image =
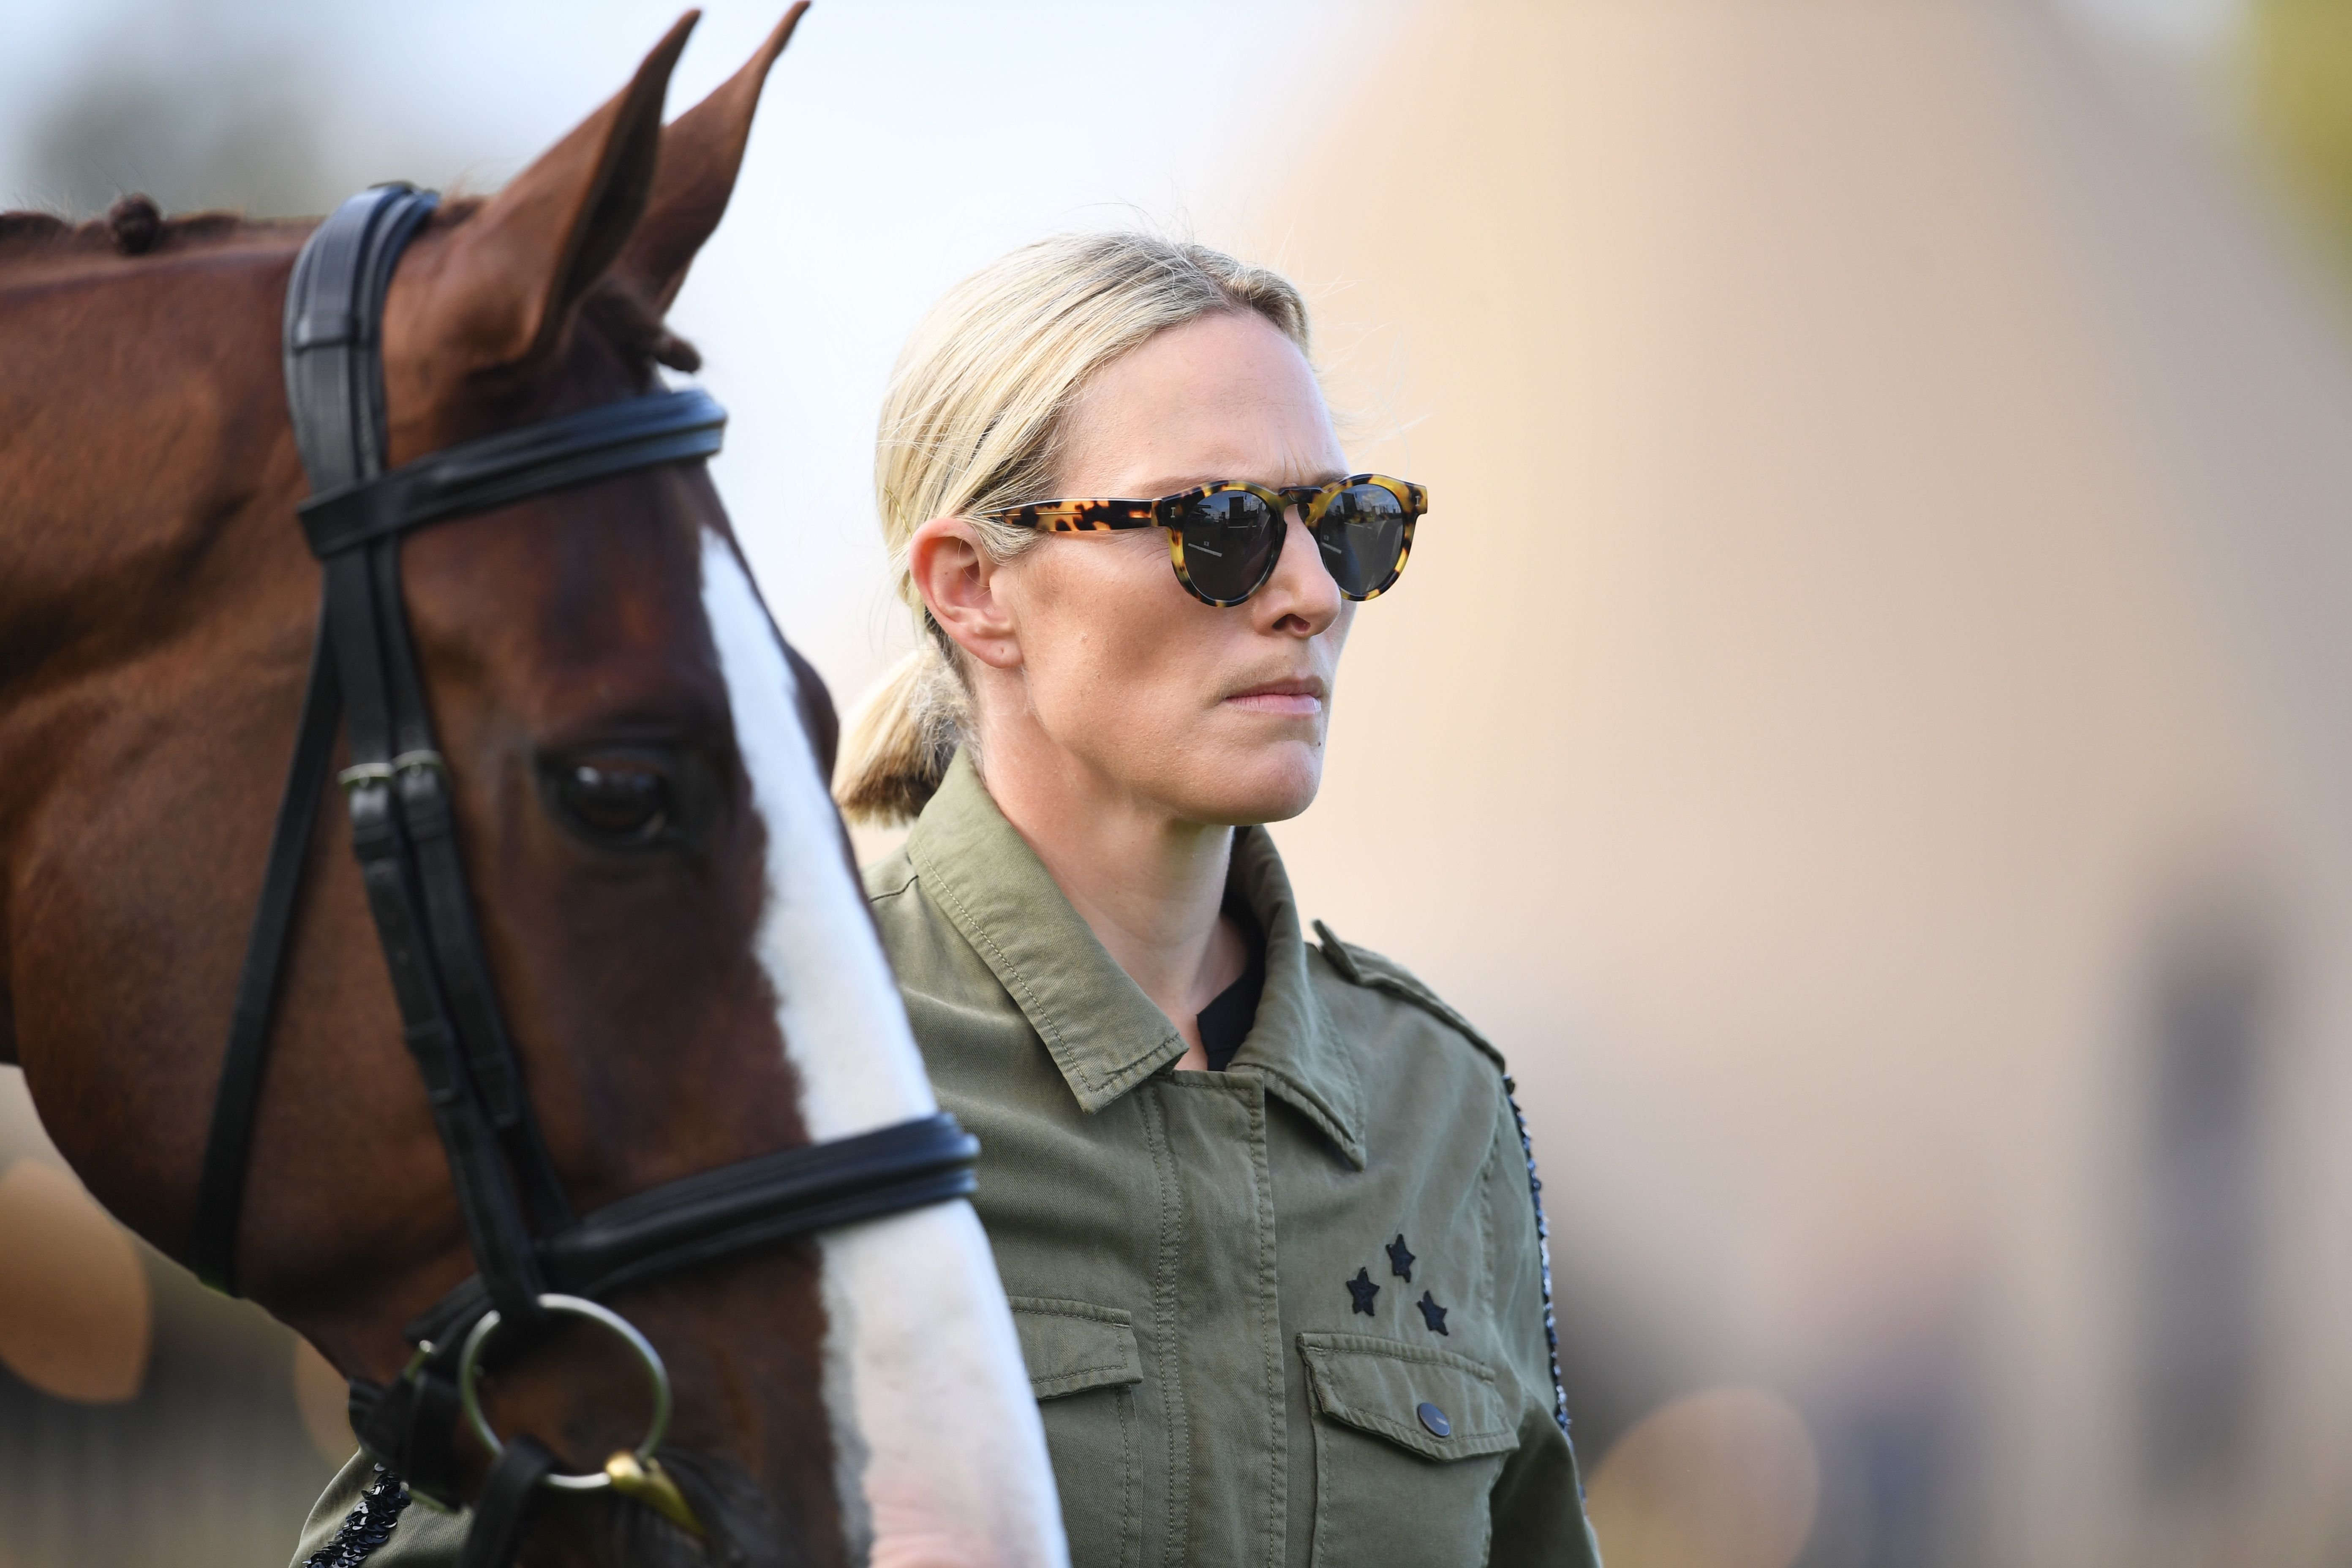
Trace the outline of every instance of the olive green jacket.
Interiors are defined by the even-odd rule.
[[[866,870],[866,889],[939,1099],[982,1141],[977,1205],[1008,1294],[1042,1414],[1077,1568],[1199,1563],[1335,1568],[1436,1568],[1461,1563],[1597,1565],[1571,1451],[1557,1414],[1544,1271],[1525,1147],[1496,1049],[1406,972],[1320,927],[1310,945],[1272,839],[1258,827],[1236,834],[1230,886],[1266,935],[1266,975],[1254,1028],[1224,1073],[1174,1070],[1184,1045],[1168,1019],[1109,956],[960,756],[901,850]]]
[[[1231,884],[1266,936],[1266,972],[1255,1027],[1224,1073],[1173,1070],[1184,1046],[1168,1019],[1109,957],[961,755],[901,850],[866,871],[867,892],[939,1099],[982,1141],[977,1210],[990,1236],[1044,1420],[1076,1568],[1200,1564],[1309,1568],[1445,1568],[1486,1563],[1598,1568],[1572,1453],[1557,1415],[1542,1258],[1524,1147],[1496,1049],[1404,970],[1318,927],[1310,946],[1270,837],[1255,827],[1236,834]],[[411,1507],[375,1563],[454,1562],[463,1522]],[[368,1475],[358,1458],[319,1501],[296,1562],[331,1537]]]

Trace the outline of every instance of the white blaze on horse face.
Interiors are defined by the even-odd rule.
[[[1067,1563],[1041,1424],[986,1238],[970,1205],[959,1200],[828,1233],[822,1237],[826,1393],[852,1558],[888,1568],[1023,1568]],[[777,999],[782,1037],[802,1087],[802,1116],[812,1139],[825,1142],[935,1111],[934,1100],[859,888],[840,850],[838,819],[798,714],[794,678],[772,624],[729,541],[704,534],[703,600],[730,695],[734,731],[766,835],[766,900],[756,942]]]

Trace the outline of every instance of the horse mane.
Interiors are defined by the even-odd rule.
[[[0,269],[14,261],[71,255],[133,257],[180,250],[272,231],[306,232],[312,219],[250,219],[235,211],[205,211],[164,217],[150,197],[134,194],[119,199],[103,217],[75,223],[45,211],[0,210]],[[698,351],[668,330],[660,311],[621,279],[607,274],[582,302],[581,312],[621,352],[633,360],[691,374],[701,366]],[[445,204],[435,220],[448,226],[463,223],[482,206],[482,197],[458,197]]]
[[[59,253],[139,255],[163,248],[178,248],[232,237],[247,230],[263,230],[289,226],[284,220],[250,221],[236,211],[205,211],[164,218],[144,196],[123,197],[105,216],[76,224],[48,212],[26,210],[0,211],[0,265],[36,255],[48,258]]]

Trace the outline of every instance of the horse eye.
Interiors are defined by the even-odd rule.
[[[658,769],[646,763],[624,760],[578,762],[565,765],[554,779],[556,801],[576,826],[593,838],[614,844],[640,845],[656,837],[669,822],[671,811],[668,782]]]

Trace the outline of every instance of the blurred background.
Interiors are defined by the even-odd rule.
[[[1316,300],[1322,360],[1363,464],[1428,482],[1437,500],[1402,587],[1359,619],[1321,802],[1278,833],[1308,910],[1414,966],[1509,1052],[1544,1165],[1575,1432],[1611,1568],[2003,1568],[2352,1563],[2352,0],[1187,0],[819,1],[775,76],[732,210],[674,313],[736,417],[717,473],[772,606],[846,703],[902,646],[866,491],[873,416],[897,342],[945,285],[1013,243],[1065,228],[1146,222],[1288,268]],[[166,205],[312,214],[377,178],[491,189],[617,86],[671,17],[670,0],[85,2],[0,9],[0,203],[90,216],[129,189]],[[278,1562],[347,1438],[332,1374],[252,1309],[210,1297],[100,1215],[57,1163],[9,1070],[0,1073],[0,1566]],[[715,0],[672,94],[682,108],[745,58],[780,7]]]

